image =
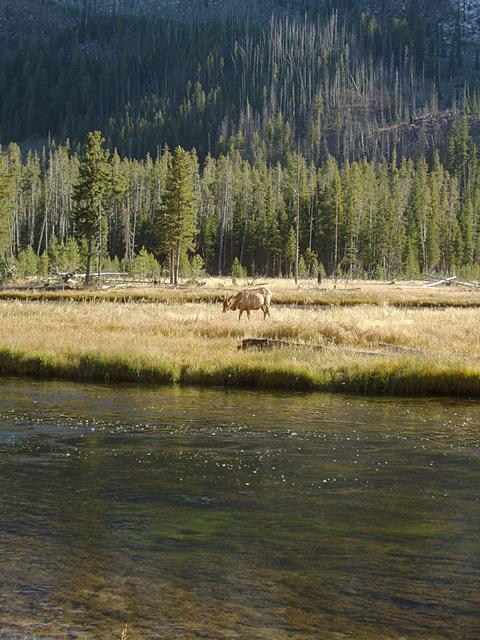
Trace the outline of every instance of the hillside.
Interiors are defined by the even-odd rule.
[[[166,144],[196,148],[201,157],[235,148],[252,160],[260,147],[272,163],[283,158],[290,148],[298,148],[314,162],[323,162],[331,153],[339,159],[389,157],[393,151],[415,157],[438,146],[443,154],[446,129],[457,109],[467,105],[473,115],[478,114],[478,63],[473,32],[479,4],[467,3],[461,12],[450,1],[402,3],[374,0],[311,2],[307,0],[273,0],[269,2],[226,0],[155,2],[146,0],[37,2],[25,0],[19,3],[4,2],[0,22],[0,36],[10,41],[0,58],[0,141],[4,143],[41,138],[82,140],[89,129],[102,128],[111,146],[140,158]],[[202,14],[205,20],[179,19]],[[150,12],[155,15],[130,15]]]
[[[0,136],[2,144],[17,142],[0,152],[0,271],[28,275],[85,268],[85,246],[79,230],[83,208],[75,205],[75,190],[87,132],[101,130],[111,151],[103,214],[94,216],[95,268],[159,276],[165,268],[191,273],[247,274],[343,273],[392,278],[438,272],[480,276],[479,63],[475,27],[478,5],[412,1],[404,5],[390,1],[248,2],[234,16],[234,2],[224,2],[224,11],[214,12],[211,4],[177,2],[171,15],[159,5],[117,3],[116,8],[99,2],[79,5],[26,1],[2,4],[1,36],[8,42],[0,54]],[[174,162],[178,162],[186,182],[187,228],[192,236],[175,244],[177,255],[173,261],[171,237],[181,223],[166,217]],[[172,203],[169,213],[177,215],[178,207]]]
[[[30,40],[37,41],[73,25],[76,19],[75,15],[71,11],[51,0],[0,0],[0,45],[2,45],[2,58],[9,53],[4,47],[11,47]]]
[[[90,13],[123,13],[133,15],[145,14],[181,18],[193,16],[202,16],[211,19],[228,16],[257,16],[268,17],[273,13],[286,16],[310,14],[327,11],[333,8],[339,11],[358,14],[363,12],[375,17],[380,21],[402,18],[410,12],[419,12],[425,20],[436,23],[442,29],[453,35],[456,26],[460,26],[461,32],[478,43],[479,38],[480,4],[479,0],[350,0],[343,2],[331,0],[254,0],[54,0],[58,5],[79,8]]]

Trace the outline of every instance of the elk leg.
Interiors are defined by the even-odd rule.
[[[239,317],[238,320],[240,321],[243,311],[243,309],[240,309],[239,313]]]
[[[247,318],[250,319],[250,310],[251,309],[247,308]]]

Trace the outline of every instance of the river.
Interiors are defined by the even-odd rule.
[[[0,639],[121,638],[122,628],[128,640],[166,638],[301,640],[476,639],[480,637],[480,403],[468,401],[373,398],[313,393],[303,394],[168,387],[107,386],[0,379]]]

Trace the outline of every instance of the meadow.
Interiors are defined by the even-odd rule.
[[[243,281],[233,282],[227,278],[209,277],[195,287],[189,281],[176,288],[170,287],[164,283],[155,286],[151,281],[140,282],[124,280],[118,282],[114,279],[106,282],[102,287],[53,289],[35,288],[33,281],[24,281],[0,290],[0,300],[59,301],[73,301],[84,302],[89,301],[175,303],[217,303],[226,295],[250,285],[264,284],[272,289],[275,304],[306,306],[327,306],[382,305],[387,304],[398,307],[431,308],[457,307],[480,308],[480,285],[471,288],[447,286],[425,288],[432,281],[413,281],[409,283],[401,282],[391,284],[379,281],[324,279],[320,285],[311,280],[301,280],[297,286],[292,279],[264,279],[256,281]]]
[[[275,296],[271,319],[264,321],[261,312],[252,312],[252,319],[239,322],[235,312],[222,313],[221,305],[203,301],[189,302],[180,299],[119,304],[108,300],[0,300],[0,375],[26,375],[107,382],[174,383],[266,388],[357,391],[366,393],[417,394],[480,397],[480,333],[479,312],[476,308],[394,305],[385,300],[375,304],[333,305],[281,305]],[[262,350],[239,350],[243,338],[267,338],[293,343],[285,348]]]

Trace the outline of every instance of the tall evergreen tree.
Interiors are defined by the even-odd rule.
[[[172,284],[178,284],[181,255],[188,250],[193,250],[196,226],[195,216],[196,212],[196,204],[193,189],[192,163],[189,154],[182,147],[177,147],[173,155],[170,169],[167,175],[167,180],[162,205],[158,212],[155,222],[156,246],[157,253],[167,253],[170,264],[170,279]]]
[[[85,239],[87,248],[85,284],[90,284],[91,266],[91,259],[96,254],[100,263],[105,250],[106,237],[105,200],[109,189],[111,172],[109,162],[109,154],[103,147],[104,140],[100,132],[95,131],[88,134],[86,149],[84,154],[80,161],[78,179],[74,186],[73,198],[74,202],[74,217],[77,234],[81,239]]]
[[[11,254],[11,249],[12,245],[11,238],[15,196],[14,183],[11,176],[8,165],[7,160],[5,156],[0,155],[0,264],[0,275],[5,269],[8,258]]]

